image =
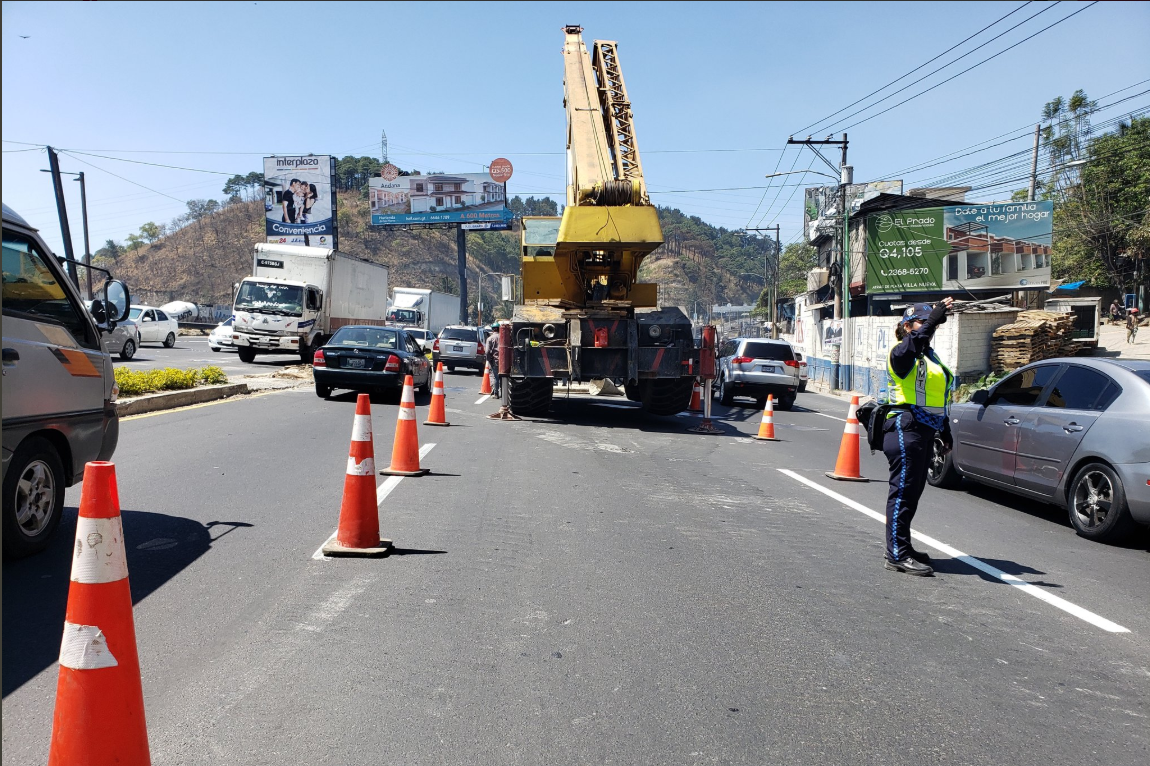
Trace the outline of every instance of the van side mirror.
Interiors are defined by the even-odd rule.
[[[104,299],[105,323],[116,323],[124,321],[130,312],[130,292],[128,288],[122,281],[113,279],[104,284]]]
[[[981,406],[985,406],[989,399],[989,391],[986,389],[979,389],[974,392],[970,398],[970,402]]]
[[[97,325],[102,328],[108,323],[107,318],[107,311],[105,307],[105,302],[100,300],[93,300],[91,307],[90,312]]]

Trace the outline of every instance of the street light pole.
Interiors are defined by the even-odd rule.
[[[88,219],[86,205],[86,195],[85,176],[83,171],[77,173],[78,178],[74,179],[80,183],[81,193],[85,263],[89,266],[86,270],[86,283],[88,298],[90,300],[94,299],[91,263],[92,259],[89,240],[89,236]]]

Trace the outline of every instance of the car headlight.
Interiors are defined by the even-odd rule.
[[[662,328],[658,325],[651,325],[648,330],[648,333],[651,338],[659,338],[662,332]]]

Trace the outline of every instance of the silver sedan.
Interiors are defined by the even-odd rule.
[[[1022,367],[987,390],[976,391],[969,402],[951,407],[952,452],[946,453],[937,438],[927,481],[937,487],[955,487],[963,478],[1068,508],[1070,522],[1081,536],[1100,541],[1113,541],[1125,536],[1137,524],[1150,524],[1150,361],[1096,358],[1064,358],[1041,361]]]

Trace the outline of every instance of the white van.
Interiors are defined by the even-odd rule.
[[[103,298],[93,302],[90,314],[59,260],[51,253],[35,230],[7,206],[3,205],[3,378],[2,389],[3,459],[3,549],[5,556],[23,556],[45,549],[61,518],[65,489],[81,481],[87,461],[110,459],[118,441],[117,393],[111,359],[101,340],[100,329],[112,329],[127,316],[131,299],[124,283],[108,279],[102,288]]]

